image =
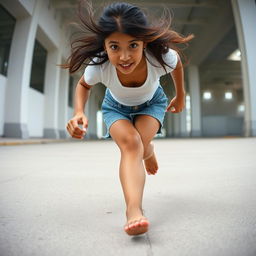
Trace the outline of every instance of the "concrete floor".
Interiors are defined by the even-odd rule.
[[[160,167],[159,173],[155,176],[147,176],[144,198],[144,210],[151,223],[148,234],[131,238],[121,230],[125,222],[125,206],[118,175],[119,151],[113,141],[91,141],[30,145],[4,146],[0,147],[0,256],[7,256],[118,256],[186,256],[256,256],[256,138],[242,138],[238,139],[180,139],[154,140]]]

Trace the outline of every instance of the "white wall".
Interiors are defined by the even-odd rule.
[[[43,136],[43,132],[44,112],[44,95],[36,90],[35,90],[31,88],[29,90],[29,95],[28,122],[28,129],[30,137],[41,137]]]
[[[203,136],[207,136],[211,137],[218,136],[242,136],[243,132],[243,123],[244,121],[242,117],[221,116],[217,116],[211,115],[213,116],[204,116],[202,120],[203,120],[202,125]]]
[[[23,81],[25,78],[27,82],[22,86],[24,94],[18,92],[17,95],[18,100],[15,99],[15,95],[9,93],[9,98],[5,100],[6,94],[7,82],[11,81],[7,78],[0,76],[0,136],[4,136],[4,125],[9,120],[5,120],[7,110],[5,102],[9,102],[11,107],[17,102],[25,102],[22,111],[17,103],[14,111],[18,113],[22,112],[23,119],[12,120],[8,123],[14,122],[15,123],[23,122],[27,127],[29,137],[43,137],[43,129],[46,128],[56,129],[57,133],[57,125],[49,127],[47,126],[43,116],[46,98],[54,92],[59,85],[59,71],[56,67],[56,64],[60,64],[61,55],[66,58],[69,52],[70,45],[67,42],[69,38],[69,33],[66,27],[61,24],[60,19],[60,15],[52,6],[49,1],[41,0],[20,0],[4,1],[0,0],[3,5],[17,20],[16,26],[19,23],[23,20],[32,20],[36,31],[29,41],[34,43],[35,37],[45,48],[50,53],[57,49],[59,58],[51,63],[51,68],[48,62],[48,68],[52,69],[55,68],[56,78],[56,83],[46,77],[45,81],[47,82],[51,89],[43,94],[29,88],[30,72],[26,71],[22,79],[18,75],[17,79]],[[32,56],[33,46],[28,47],[31,51],[31,56],[26,54],[25,63],[32,61]],[[26,42],[21,48],[20,43],[16,41],[19,49],[24,52],[28,45]],[[54,116],[51,120],[51,124],[57,123],[57,117]],[[58,105],[56,102],[56,106],[51,110],[55,113],[57,110]],[[8,75],[12,76],[12,72],[8,71]],[[12,44],[11,54],[14,48]],[[29,22],[26,28],[31,25]],[[17,58],[15,63],[20,60]]]
[[[73,116],[74,109],[72,107],[68,107],[68,120],[70,120]]]
[[[4,120],[5,116],[4,118],[5,102],[5,96],[6,88],[7,78],[4,76],[0,74],[0,136],[3,136]]]
[[[225,92],[230,90],[224,90],[223,88],[216,85],[212,85],[213,90],[211,90],[212,94],[212,100],[202,100],[202,126],[203,136],[219,136],[240,135],[242,136],[244,128],[243,125],[244,119],[244,115],[238,112],[238,107],[243,101],[242,96],[237,95],[235,91],[232,91],[233,95],[233,100],[226,100],[224,97]]]

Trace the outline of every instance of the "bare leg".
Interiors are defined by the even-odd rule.
[[[156,157],[156,155],[154,151],[154,146],[152,142],[151,141],[149,145],[148,145],[146,153],[144,153],[144,163],[146,170],[149,175],[153,174],[154,176],[157,172],[158,168],[158,163]]]
[[[110,133],[112,137],[120,148],[121,155],[120,168],[120,179],[125,199],[126,205],[126,209],[127,223],[125,227],[125,231],[130,235],[136,235],[141,234],[147,232],[149,224],[148,220],[143,216],[142,207],[142,203],[143,193],[145,181],[145,172],[143,164],[143,160],[144,150],[142,141],[140,136],[138,132],[132,124],[127,120],[118,120],[112,125],[110,129]]]
[[[157,132],[160,126],[160,125],[159,121],[152,117],[147,115],[139,115],[138,117],[137,115],[135,122],[135,126],[141,137],[143,143],[144,149],[144,155],[143,157],[146,170],[148,174],[156,174],[156,173],[158,169],[158,165],[155,153],[154,152],[154,146],[152,142],[152,140]]]

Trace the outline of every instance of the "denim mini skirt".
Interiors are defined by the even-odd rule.
[[[134,118],[138,115],[148,115],[153,117],[159,121],[160,127],[157,133],[161,133],[161,128],[162,128],[166,110],[168,103],[168,99],[165,94],[163,89],[160,85],[154,94],[152,99],[140,105],[134,106],[129,106],[123,105],[116,101],[112,96],[107,87],[102,105],[102,109],[103,119],[105,124],[107,128],[107,132],[104,138],[111,138],[109,131],[110,128],[113,123],[119,120],[128,120],[132,123],[134,123]]]

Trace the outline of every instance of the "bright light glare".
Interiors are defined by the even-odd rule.
[[[225,92],[225,99],[228,100],[232,100],[233,96],[232,92]]]
[[[205,91],[203,94],[203,98],[204,100],[208,100],[212,99],[212,93],[208,91]]]
[[[240,104],[238,107],[238,111],[239,113],[243,113],[245,111],[245,107],[244,104]]]
[[[235,61],[241,61],[241,51],[238,49],[236,50],[231,54],[228,56],[228,60]]]

